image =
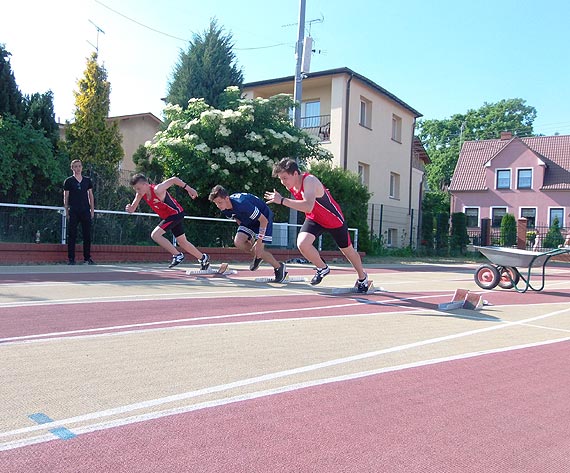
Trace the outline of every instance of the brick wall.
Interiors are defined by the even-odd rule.
[[[0,243],[0,265],[19,264],[32,264],[63,263],[67,262],[67,246],[62,244],[6,243]],[[151,263],[155,262],[168,263],[170,258],[166,251],[157,246],[92,245],[91,253],[93,260],[97,263],[142,262]],[[214,262],[225,262],[250,261],[251,257],[235,248],[199,248],[203,251],[206,251]],[[300,253],[296,250],[278,249],[269,249],[278,261],[301,257]],[[322,251],[322,256],[328,261],[347,261],[339,251]],[[76,245],[76,259],[79,263],[83,258],[82,245]]]

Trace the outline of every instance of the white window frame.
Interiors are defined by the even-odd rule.
[[[372,116],[372,102],[368,99],[360,95],[359,123],[360,125],[368,129],[372,129],[371,125],[372,121],[371,122]]]
[[[398,230],[395,228],[388,228],[387,231],[386,246],[389,247],[393,247],[395,244],[395,240],[394,242],[395,239],[397,244]]]
[[[309,100],[301,102],[301,128],[316,128],[320,126],[321,106],[320,99],[313,99]],[[311,104],[318,104],[319,113],[317,115],[313,115],[307,116],[307,105]]]
[[[549,206],[548,209],[548,225],[549,229],[552,224],[553,219],[551,219],[551,210],[554,209],[562,209],[562,222],[558,222],[560,223],[560,228],[566,228],[565,225],[566,211],[566,207],[562,206]]]
[[[396,142],[401,144],[402,142],[402,118],[396,114],[392,114],[392,134],[391,139]]]
[[[466,209],[477,209],[477,227],[469,227],[468,225],[468,228],[480,228],[481,226],[481,207],[479,206],[472,206],[466,205],[468,206],[463,206],[463,213],[466,214]]]
[[[495,190],[508,190],[512,189],[512,182],[513,184],[512,175],[512,169],[510,168],[499,168],[495,169]],[[508,171],[509,173],[509,187],[498,187],[499,175],[499,171]]]
[[[523,206],[519,207],[519,218],[527,218],[522,216],[522,210],[525,209],[534,209],[535,213],[535,224],[534,222],[535,227],[536,227],[538,211],[538,207],[530,206]]]
[[[491,206],[490,208],[490,212],[491,228],[498,228],[500,227],[500,223],[499,225],[494,227],[493,224],[493,210],[496,209],[505,209],[505,213],[506,215],[509,211],[508,208],[509,210],[508,206]]]
[[[519,168],[516,168],[516,177],[517,181],[516,185],[516,189],[528,190],[532,190],[533,189],[533,185],[534,171],[532,167],[523,167]],[[522,171],[527,171],[527,170],[531,172],[530,181],[530,187],[519,187],[519,172]]]
[[[367,188],[369,188],[369,187],[370,165],[366,163],[360,162],[358,162],[358,174],[360,182],[363,185]]]
[[[401,177],[399,173],[394,172],[390,172],[389,180],[389,197],[390,199],[399,200],[400,198],[400,185]],[[394,186],[393,183],[393,176],[394,178]]]

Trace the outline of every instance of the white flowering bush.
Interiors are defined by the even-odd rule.
[[[220,110],[212,108],[202,99],[191,99],[186,110],[177,105],[167,105],[163,111],[168,125],[165,130],[158,132],[152,142],[146,145],[164,168],[165,176],[177,175],[198,190],[200,198],[186,206],[195,214],[208,215],[213,213],[212,206],[207,200],[210,189],[217,184],[221,184],[230,192],[250,192],[262,198],[264,191],[272,189],[280,183],[270,175],[274,163],[285,157],[295,157],[302,163],[309,161],[330,161],[332,157],[329,152],[320,146],[317,138],[309,135],[292,124],[288,112],[294,103],[290,95],[282,94],[269,98],[241,99],[238,87],[229,87],[224,93],[221,102],[228,109]]]

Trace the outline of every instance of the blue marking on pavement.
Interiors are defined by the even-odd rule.
[[[68,429],[64,427],[58,427],[49,430],[50,433],[63,440],[68,440],[76,437],[77,435],[72,432]],[[28,416],[30,419],[38,424],[44,424],[54,422],[50,417],[45,414],[41,413],[35,413],[37,414],[32,414]]]

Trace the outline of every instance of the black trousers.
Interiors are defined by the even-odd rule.
[[[84,259],[87,260],[91,258],[91,226],[92,222],[90,210],[88,209],[84,211],[78,212],[71,209],[69,214],[68,227],[68,256],[69,260],[75,260],[75,248],[77,237],[77,228],[79,224],[81,224],[83,241],[83,251]]]

